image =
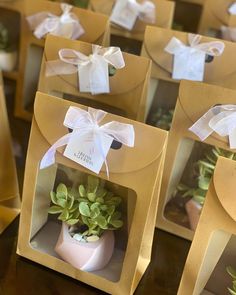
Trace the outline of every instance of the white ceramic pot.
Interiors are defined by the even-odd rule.
[[[202,208],[203,207],[192,199],[185,204],[185,208],[187,212],[189,218],[190,228],[195,231],[198,223],[199,221],[200,216]]]
[[[88,243],[80,242],[72,238],[68,232],[68,226],[63,222],[59,238],[56,245],[55,250],[58,255],[64,260],[76,268],[80,269],[84,271],[93,271],[98,270],[103,268],[107,265],[111,258],[114,250],[114,244],[115,240],[113,231],[105,231],[97,242],[90,242]]]
[[[16,51],[10,52],[0,51],[0,69],[3,71],[11,71],[15,69],[17,61],[17,53]]]

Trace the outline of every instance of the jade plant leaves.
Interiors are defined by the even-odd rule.
[[[230,151],[228,151],[218,148],[219,147],[214,147],[207,153],[203,159],[201,159],[195,163],[197,167],[197,187],[192,188],[184,184],[180,183],[177,187],[177,188],[176,192],[181,192],[182,197],[192,197],[195,201],[201,205],[205,204],[204,203],[206,194],[210,184],[211,179],[213,175],[217,160],[219,156],[220,156],[236,160],[236,154]]]
[[[53,205],[49,209],[49,214],[59,214],[58,219],[66,223],[70,226],[78,226],[78,228],[83,228],[79,233],[84,237],[96,237],[100,237],[105,230],[115,230],[123,226],[122,213],[117,210],[123,200],[120,196],[115,196],[113,192],[109,191],[104,187],[105,183],[98,178],[90,175],[87,179],[87,184],[81,184],[76,188],[67,188],[65,184],[61,183],[57,186],[56,192],[50,192],[51,201]]]
[[[230,288],[228,288],[228,292],[229,291],[231,295],[236,295],[236,271],[233,267],[229,266],[226,269],[229,275],[231,276],[232,280],[232,289]]]

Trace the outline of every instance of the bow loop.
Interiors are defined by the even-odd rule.
[[[224,105],[220,106],[215,106],[208,111],[195,123],[188,129],[195,134],[203,141],[208,137],[214,132],[223,137],[228,136],[229,138],[230,148],[232,149],[236,148],[236,140],[235,136],[236,126],[236,105]]]
[[[188,41],[191,48],[202,51],[209,55],[214,56],[219,56],[223,53],[225,46],[225,44],[221,41],[215,41],[202,43],[200,44],[201,37],[200,35],[192,34],[188,34]],[[184,50],[189,47],[186,45],[181,41],[175,37],[172,37],[172,38],[169,42],[165,48],[165,51],[171,54],[177,54],[184,51]]]
[[[109,84],[108,64],[113,65],[117,69],[123,68],[125,64],[122,53],[119,47],[115,47],[103,48],[97,45],[92,45],[92,53],[88,57],[79,51],[77,51],[70,49],[63,49],[59,50],[59,56],[60,60],[52,61],[48,61],[46,65],[46,76],[52,76],[62,74],[72,74],[78,72],[79,78],[79,87],[81,92],[90,92],[93,94],[110,93]]]
[[[138,18],[145,22],[150,23],[155,23],[155,6],[153,2],[147,0],[143,1],[145,2],[139,3],[135,0],[128,0],[128,8],[132,10],[137,14]]]
[[[45,168],[55,163],[55,154],[57,149],[63,146],[67,145],[67,150],[71,142],[77,142],[77,147],[78,151],[86,146],[86,142],[90,142],[89,150],[88,154],[90,154],[90,163],[96,162],[96,157],[100,156],[101,160],[98,166],[95,170],[86,163],[77,160],[76,162],[98,174],[104,162],[105,164],[108,177],[109,175],[108,164],[107,166],[106,157],[113,139],[117,140],[121,143],[130,147],[134,147],[134,143],[135,137],[133,125],[121,123],[116,121],[109,122],[103,125],[99,125],[106,115],[106,111],[90,108],[86,111],[76,107],[70,107],[66,114],[63,125],[73,130],[73,132],[65,135],[54,143],[45,154],[40,163],[40,169]],[[94,155],[91,154],[91,150],[97,150],[98,154]],[[106,142],[108,137],[108,145],[103,143],[104,139]],[[67,156],[69,154],[65,154],[66,149],[63,155]],[[83,154],[87,154],[86,153],[83,149]]]
[[[73,6],[63,3],[61,5],[62,13],[61,17],[48,12],[41,12],[27,17],[27,20],[30,26],[31,30],[33,30],[35,35],[39,40],[47,34],[50,33],[54,35],[61,36],[73,39],[78,39],[83,33],[84,35],[84,30],[80,24],[78,18],[75,14],[71,12]]]

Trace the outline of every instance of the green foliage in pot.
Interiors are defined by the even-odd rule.
[[[234,160],[236,160],[236,154],[230,151],[227,151],[217,147],[213,147],[208,153],[206,153],[205,157],[197,162],[195,165],[196,165],[197,177],[197,187],[193,188],[181,183],[178,185],[176,193],[181,191],[182,196],[185,197],[192,197],[195,201],[201,205],[203,205],[207,191],[209,187],[210,182],[213,175],[217,160],[219,156],[225,157]]]
[[[89,0],[73,0],[72,3],[73,5],[81,8],[87,8],[88,6]]]
[[[1,23],[0,24],[0,51],[7,51],[9,48],[9,33],[6,27]]]
[[[73,228],[77,228],[77,232],[81,235],[81,237],[88,241],[93,240],[97,240],[105,230],[117,230],[123,226],[123,222],[121,219],[121,213],[118,208],[122,201],[121,197],[116,196],[111,192],[104,188],[99,178],[90,175],[88,177],[86,185],[81,184],[75,189],[69,188],[63,183],[59,184],[55,192],[52,191],[50,194],[53,205],[49,209],[49,214],[59,214],[58,219],[66,223]]]
[[[228,288],[229,293],[232,295],[236,295],[236,270],[230,266],[229,265],[226,269],[229,275],[231,276],[232,280],[232,288]]]
[[[170,130],[171,125],[173,117],[174,110],[165,110],[161,108],[157,108],[159,109],[154,113],[153,113],[151,117],[150,124],[159,128],[166,130]]]

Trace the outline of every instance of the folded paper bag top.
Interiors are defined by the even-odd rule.
[[[46,66],[46,76],[62,75],[73,74],[78,72],[79,80],[79,86],[80,92],[90,92],[93,94],[110,93],[109,80],[109,76],[108,67],[109,63],[117,69],[123,68],[125,64],[121,50],[117,47],[113,47],[103,48],[100,46],[92,44],[92,51],[93,53],[87,56],[80,52],[72,49],[60,49],[58,53],[59,55],[59,60],[47,61]]]
[[[230,148],[235,150],[236,146],[236,105],[222,105],[218,106],[214,106],[209,110],[196,122],[188,129],[199,137],[202,142],[208,137],[214,132],[221,136],[228,136],[229,140]]]
[[[155,12],[156,14],[156,10],[155,5],[152,1],[145,0],[141,3],[139,3],[135,0],[117,0],[111,14],[110,19],[111,22],[129,30],[132,30],[137,19],[138,18],[142,21],[148,23],[155,23],[156,17]]]
[[[35,37],[39,39],[43,38],[46,34],[50,33],[54,35],[61,36],[71,39],[78,39],[85,32],[79,21],[78,17],[74,13],[70,12],[73,6],[63,3],[61,5],[62,12],[63,12],[61,16],[54,15],[49,12],[40,12],[30,16],[26,18],[28,22],[30,27],[34,32]]]
[[[164,50],[169,53],[174,55],[174,61],[172,74],[172,78],[180,80],[183,79],[197,81],[203,81],[204,73],[205,59],[206,55],[215,56],[219,56],[223,53],[225,46],[223,42],[219,41],[215,41],[203,43],[200,44],[201,36],[193,34],[188,34],[188,41],[190,46],[187,46],[174,36],[167,45]]]
[[[109,122],[103,125],[99,125],[107,113],[101,110],[94,109],[89,107],[88,111],[75,107],[70,107],[67,111],[63,125],[73,130],[72,132],[65,135],[56,141],[48,150],[41,161],[40,165],[40,169],[45,168],[55,163],[55,155],[57,148],[67,145],[63,155],[72,160],[78,163],[84,167],[98,174],[102,167],[103,163],[105,163],[107,175],[109,178],[109,172],[106,157],[109,151],[111,145],[114,139],[119,142],[130,147],[134,147],[135,135],[133,125],[121,123],[115,121]]]

